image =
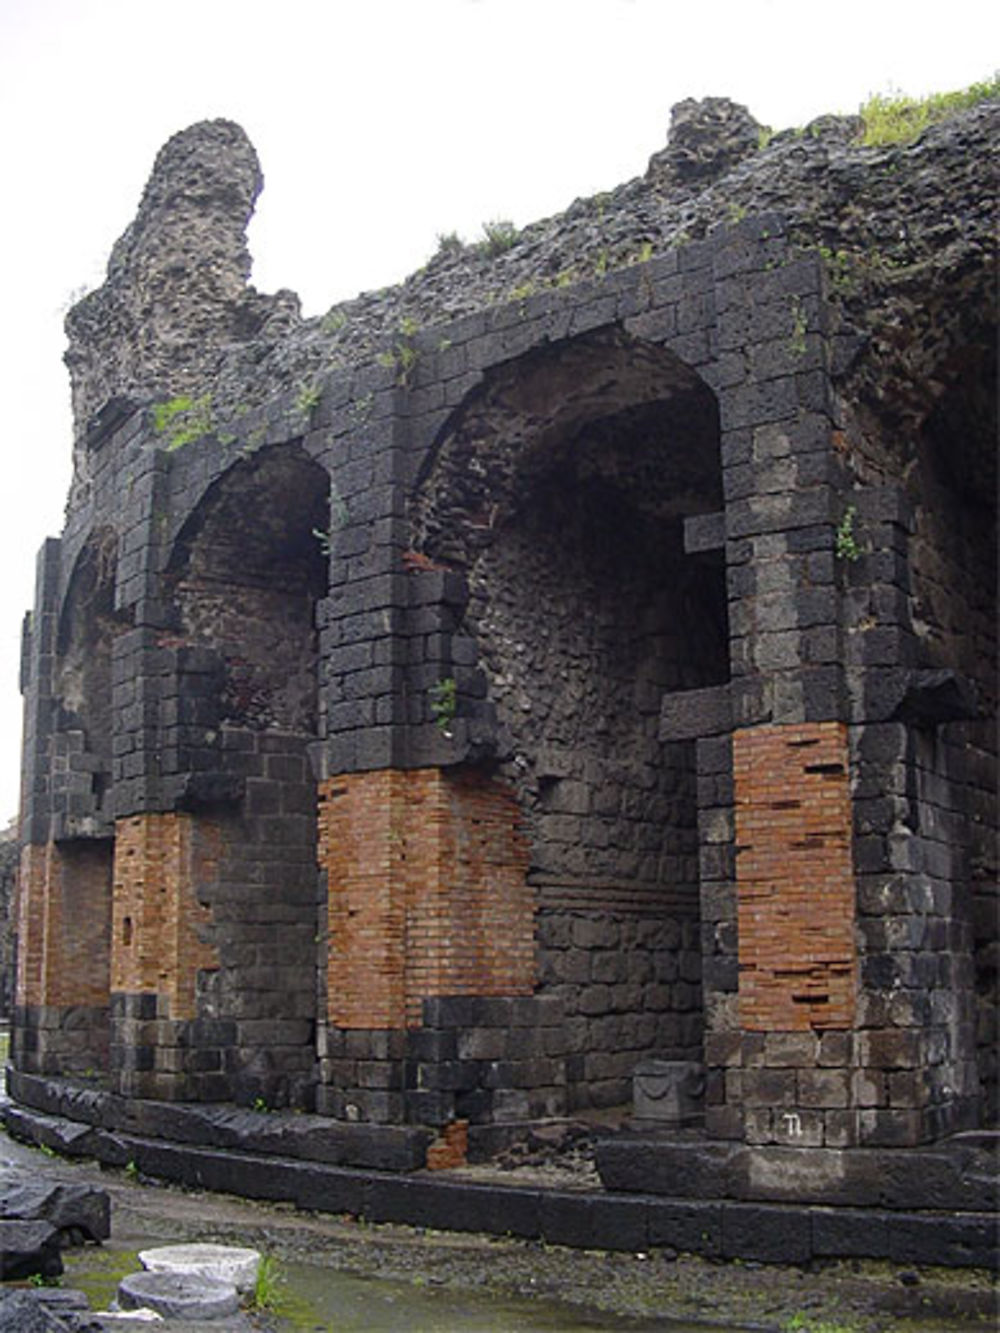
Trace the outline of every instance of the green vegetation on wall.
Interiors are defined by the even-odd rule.
[[[1000,96],[1000,71],[990,79],[971,85],[966,89],[945,93],[937,93],[918,99],[899,95],[875,94],[858,110],[864,125],[862,141],[865,146],[879,146],[908,143],[915,139],[930,125],[985,100]]]

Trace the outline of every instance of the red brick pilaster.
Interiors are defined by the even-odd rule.
[[[733,740],[737,866],[740,1025],[744,1030],[796,1031],[852,1028],[854,1018],[856,981],[855,894],[851,855],[852,822],[846,727],[837,721],[788,725],[770,725],[735,732]]]
[[[346,1029],[398,1028],[419,1023],[421,1000],[437,995],[531,995],[534,983],[533,895],[526,882],[527,848],[519,828],[519,811],[515,798],[498,784],[474,774],[427,769],[411,771],[389,770],[331,778],[320,787],[319,853],[329,881],[328,1016],[333,1025]]]
[[[26,846],[22,849],[19,878],[17,1004],[58,1008],[107,1006],[109,995],[109,931],[111,907],[110,862],[105,843],[65,845],[51,844]]]
[[[216,879],[222,832],[214,821],[185,814],[139,814],[118,822],[115,853],[112,934],[112,991],[129,994],[152,993],[167,998],[171,1020],[195,1018],[196,979],[199,969],[218,967],[217,950],[203,938],[212,914],[198,899],[198,885]]]

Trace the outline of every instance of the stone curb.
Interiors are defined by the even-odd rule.
[[[640,1252],[664,1247],[710,1257],[802,1264],[814,1258],[874,1258],[902,1264],[995,1268],[1000,1257],[996,1213],[980,1211],[901,1210],[666,1197],[644,1193],[585,1192],[499,1184],[481,1184],[425,1173],[402,1175],[155,1140],[122,1134],[94,1139],[97,1158],[113,1143],[114,1165],[124,1156],[144,1174],[195,1188],[272,1202],[289,1202],[306,1211],[353,1215],[363,1220],[534,1239],[564,1246]],[[18,1107],[16,1136],[30,1139],[31,1112]]]

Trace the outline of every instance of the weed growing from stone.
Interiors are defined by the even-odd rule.
[[[835,535],[835,556],[839,559],[853,562],[860,558],[861,553],[854,531],[854,525],[857,511],[855,505],[848,505],[841,520],[837,527]]]
[[[439,730],[448,738],[451,734],[451,725],[457,712],[457,685],[454,677],[446,677],[435,683],[430,689],[431,702],[430,706],[432,715]]]
[[[793,327],[790,343],[791,351],[797,355],[804,355],[807,349],[806,339],[807,325],[806,317],[801,302],[798,297],[792,297]]]
[[[416,348],[406,342],[397,342],[391,351],[380,354],[378,358],[378,363],[386,368],[395,370],[396,382],[400,387],[407,387],[411,384],[414,372],[419,359],[419,354]]]
[[[297,395],[296,406],[303,415],[309,415],[319,404],[321,397],[321,390],[317,384],[302,385]]]
[[[213,427],[211,394],[206,394],[194,399],[184,395],[153,405],[150,413],[154,432],[167,435],[166,450],[172,452],[210,433]]]
[[[277,1262],[273,1256],[265,1255],[260,1259],[253,1289],[250,1294],[248,1303],[251,1309],[259,1311],[275,1311],[279,1305],[283,1279],[280,1274]]]
[[[853,284],[854,280],[852,269],[852,257],[848,252],[842,249],[835,250],[821,245],[818,249],[818,253],[823,260],[830,283],[836,289],[843,292],[849,290]]]

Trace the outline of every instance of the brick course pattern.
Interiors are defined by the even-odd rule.
[[[101,844],[65,848],[51,842],[45,845],[25,845],[21,856],[19,900],[19,957],[17,1003],[23,1006],[106,1006],[108,1002],[110,893],[109,862]]]
[[[526,883],[529,850],[521,832],[516,799],[497,784],[471,773],[450,774],[436,768],[405,771],[391,769],[331,778],[320,786],[319,857],[329,881],[328,1015],[332,1024],[345,1029],[382,1029],[419,1025],[422,999],[447,995],[531,995],[534,983],[533,893]]]
[[[851,815],[846,728],[836,721],[793,725],[766,725],[733,733],[739,954],[739,1015],[743,1030],[795,1031],[849,1028],[853,1025],[856,978],[854,885],[851,858]]]
[[[216,949],[203,938],[211,919],[211,911],[198,901],[198,885],[216,880],[222,841],[221,827],[214,821],[184,814],[142,814],[118,821],[115,851],[113,901],[111,987],[114,992],[129,994],[155,994],[167,999],[172,1020],[196,1017],[196,984],[199,970],[218,968]]]

